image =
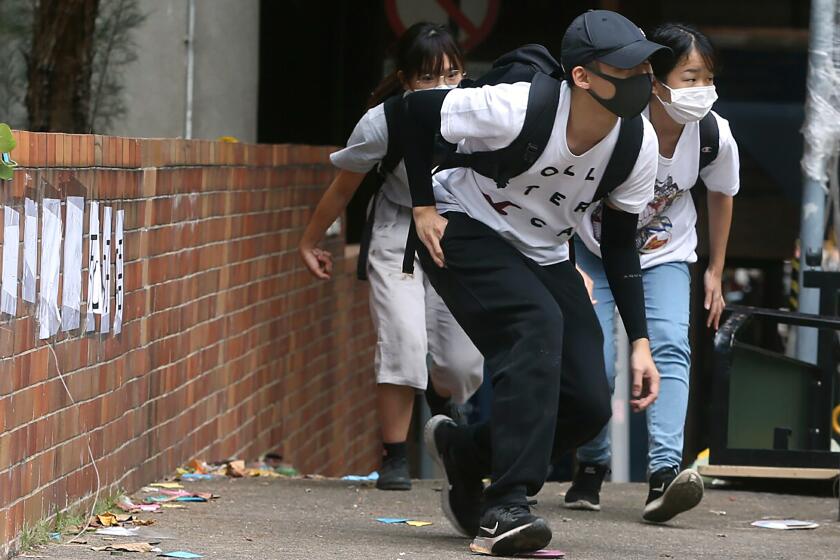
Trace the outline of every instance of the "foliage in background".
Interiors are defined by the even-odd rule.
[[[94,53],[89,122],[93,130],[97,132],[108,131],[116,120],[125,115],[127,108],[122,94],[124,87],[122,78],[125,68],[137,58],[136,53],[137,47],[133,33],[145,20],[147,16],[141,11],[139,0],[100,0],[100,4],[94,40]]]
[[[32,9],[32,0],[0,0],[0,35],[3,39],[0,54],[0,120],[6,122],[13,128],[25,128],[27,124],[27,117],[23,102],[27,87],[27,79],[28,53],[31,47]]]

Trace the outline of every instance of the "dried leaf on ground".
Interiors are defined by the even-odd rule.
[[[99,524],[104,527],[109,527],[118,525],[119,523],[117,516],[110,512],[106,512],[95,516]]]
[[[246,474],[245,462],[241,460],[237,460],[235,461],[231,461],[227,464],[226,468],[226,472],[227,476],[236,477],[244,477]]]

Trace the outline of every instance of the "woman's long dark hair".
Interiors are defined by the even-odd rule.
[[[668,75],[684,57],[688,56],[693,49],[697,49],[709,70],[714,74],[716,66],[716,52],[711,42],[707,36],[693,26],[676,23],[665,23],[655,29],[651,35],[650,40],[670,48],[674,55],[654,55],[650,60],[654,76],[660,83],[665,83]]]
[[[463,56],[457,43],[447,28],[442,25],[425,22],[421,22],[413,25],[406,30],[393,47],[394,71],[383,79],[371,94],[368,104],[369,108],[377,105],[387,98],[400,91],[403,87],[398,77],[398,72],[402,71],[407,80],[420,74],[443,75],[443,60],[445,55],[453,66],[463,70]]]

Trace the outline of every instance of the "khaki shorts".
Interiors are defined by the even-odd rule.
[[[375,366],[377,382],[426,389],[429,374],[438,394],[449,394],[455,402],[462,404],[479,388],[483,379],[483,358],[429,282],[417,259],[413,276],[402,273],[403,256],[412,209],[394,203],[380,195],[376,202],[374,227],[368,258],[368,275],[370,287],[370,309],[377,335]],[[431,354],[432,368],[427,368],[426,355]]]

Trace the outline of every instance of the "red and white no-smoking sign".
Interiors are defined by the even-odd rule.
[[[462,1],[459,6],[455,0],[385,0],[385,8],[388,20],[390,25],[397,35],[401,35],[406,29],[416,22],[425,21],[440,23],[447,23],[452,20],[461,31],[458,37],[463,50],[468,51],[483,41],[492,30],[498,15],[500,0],[470,0]]]

